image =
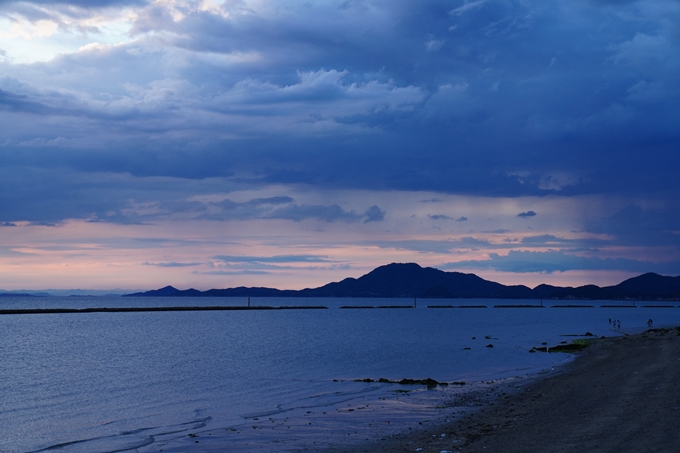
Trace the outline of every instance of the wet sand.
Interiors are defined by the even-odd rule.
[[[277,414],[249,417],[246,423],[226,428],[210,428],[204,423],[190,424],[180,429],[173,429],[165,435],[156,435],[151,445],[137,449],[137,453],[283,453],[319,451],[350,451],[358,446],[390,438],[404,431],[413,430],[439,425],[447,420],[476,409],[493,400],[494,390],[502,383],[517,382],[518,378],[509,378],[501,380],[474,383],[469,385],[428,388],[421,386],[387,386],[376,384],[382,389],[377,393],[347,395],[347,400],[333,405],[303,407]]]
[[[597,340],[588,348],[578,354],[577,359],[561,368],[557,374],[543,379],[539,378],[502,385],[495,401],[469,415],[425,429],[397,435],[378,441],[347,447],[333,448],[327,451],[355,453],[365,452],[380,453],[420,452],[424,453],[459,452],[463,453],[484,452],[680,452],[680,332],[680,328],[652,330],[639,335]]]

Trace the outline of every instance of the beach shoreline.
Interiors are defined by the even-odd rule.
[[[535,375],[520,382],[513,393],[511,384],[483,407],[465,416],[415,432],[402,433],[382,440],[348,448],[331,448],[323,451],[338,453],[389,453],[412,452],[432,453],[523,452],[533,451],[562,453],[578,451],[591,452],[680,452],[680,436],[677,432],[677,423],[680,418],[680,389],[677,385],[680,379],[680,328],[668,329],[652,329],[641,334],[597,339],[574,360],[547,376]]]
[[[554,352],[565,356],[565,362],[534,373],[458,386],[415,387],[383,385],[383,398],[371,393],[329,406],[301,407],[292,412],[248,417],[246,423],[233,427],[213,428],[200,424],[171,434],[165,440],[157,437],[155,442],[138,452],[277,452],[373,453],[510,452],[638,451],[662,452],[680,451],[680,442],[674,432],[680,415],[680,392],[675,385],[680,379],[680,328],[651,330],[640,334],[590,339],[590,346],[575,355]]]
[[[168,437],[158,436],[152,445],[139,449],[139,453],[183,453],[270,452],[274,453],[311,452],[348,452],[371,451],[391,451],[392,442],[402,438],[440,430],[440,426],[465,417],[493,404],[507,392],[533,381],[555,374],[574,358],[568,354],[560,354],[563,358],[550,366],[520,371],[513,375],[488,379],[428,386],[365,381],[367,386],[376,386],[380,389],[350,396],[343,402],[320,406],[312,405],[274,414],[249,414],[244,423],[228,427],[212,428],[202,423],[173,433]],[[407,439],[406,444],[410,446],[412,442]]]
[[[589,347],[573,356],[565,354],[564,364],[525,375],[479,382],[458,388],[452,386],[427,389],[423,386],[388,398],[356,398],[330,410],[313,408],[302,413],[252,419],[240,428],[197,430],[188,437],[185,433],[167,443],[160,442],[146,451],[185,452],[313,452],[336,453],[431,453],[524,452],[533,451],[562,453],[578,451],[609,452],[680,452],[680,436],[676,436],[677,422],[680,418],[680,390],[675,386],[680,380],[680,328],[650,329],[640,334],[591,339]]]
[[[320,406],[299,407],[293,410],[269,414],[250,414],[244,423],[228,427],[216,428],[201,423],[173,432],[166,439],[159,435],[152,444],[137,451],[146,453],[157,452],[259,452],[350,451],[361,446],[390,439],[407,431],[419,431],[465,415],[493,402],[497,398],[496,394],[503,386],[525,381],[527,377],[512,377],[485,381],[470,382],[465,385],[434,386],[373,383],[381,389],[348,397],[346,401]]]

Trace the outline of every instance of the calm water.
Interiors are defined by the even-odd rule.
[[[651,317],[656,324],[680,324],[679,308],[644,308],[640,302],[632,308],[577,308],[515,309],[491,308],[494,304],[517,304],[523,301],[467,300],[419,302],[417,309],[342,310],[341,305],[404,305],[413,301],[364,299],[252,299],[252,305],[327,305],[329,310],[57,314],[0,316],[0,427],[0,452],[31,452],[60,446],[57,451],[72,452],[132,451],[188,424],[216,428],[238,426],[253,417],[281,413],[304,407],[330,407],[367,392],[379,391],[381,386],[351,382],[358,378],[433,378],[440,381],[478,380],[512,376],[539,370],[564,360],[562,354],[529,354],[526,350],[545,341],[552,345],[571,338],[561,335],[576,334],[614,335],[607,318],[620,320],[623,329],[641,329]],[[0,308],[203,305],[244,305],[245,299],[195,299],[61,298],[15,299],[0,299]],[[427,309],[425,304],[488,305],[486,309]]]

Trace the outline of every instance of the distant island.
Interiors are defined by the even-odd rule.
[[[240,287],[202,291],[194,289],[180,290],[170,286],[155,290],[124,295],[121,297],[295,297],[380,298],[473,298],[571,300],[641,300],[680,301],[680,276],[675,277],[663,276],[653,273],[648,273],[626,280],[615,286],[599,287],[595,285],[588,285],[577,287],[562,287],[543,284],[533,289],[523,285],[515,285],[509,286],[486,280],[476,275],[457,272],[447,272],[428,267],[424,268],[415,263],[393,263],[388,265],[381,266],[358,278],[347,278],[339,282],[333,282],[317,288],[310,288],[299,290],[284,290],[262,287]]]

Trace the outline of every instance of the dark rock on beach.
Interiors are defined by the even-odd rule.
[[[405,385],[424,385],[428,387],[435,387],[439,385],[448,385],[448,383],[441,383],[435,380],[430,378],[422,379],[416,379],[404,378],[400,380],[396,381],[392,381],[385,378],[379,378],[377,381],[370,378],[356,379],[355,382],[360,382],[371,383],[375,382]],[[464,385],[464,383],[453,383],[456,384]]]

